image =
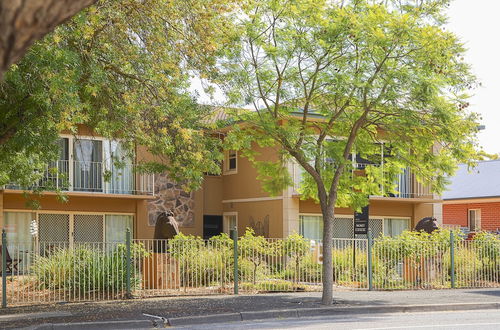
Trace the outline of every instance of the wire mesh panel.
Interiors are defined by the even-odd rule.
[[[336,217],[333,221],[333,237],[336,238],[353,238],[354,230],[353,218],[338,218]]]
[[[369,219],[368,226],[371,231],[374,238],[375,238],[379,237],[383,235],[383,219]]]
[[[104,237],[103,232],[103,215],[89,215],[77,214],[73,216],[74,222],[74,243],[91,242],[102,242]]]
[[[47,255],[54,252],[56,249],[69,246],[70,238],[70,214],[57,214],[41,213],[38,215],[39,239],[39,243],[40,253],[43,255]]]

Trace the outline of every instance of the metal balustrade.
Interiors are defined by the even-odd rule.
[[[154,185],[155,179],[153,174],[137,172],[135,164],[121,164],[117,165],[110,162],[100,162],[60,160],[49,163],[44,171],[40,180],[29,187],[22,187],[16,184],[5,185],[5,189],[35,189],[58,190],[76,192],[84,192],[112,194],[154,195]]]
[[[429,185],[422,184],[417,180],[415,175],[410,168],[406,168],[397,177],[394,183],[395,187],[394,191],[384,191],[383,186],[381,196],[373,196],[376,197],[410,198],[435,198]],[[291,174],[294,186],[293,186],[295,194],[299,194],[299,189],[301,184],[302,176],[304,171],[300,165],[294,162],[291,168]],[[368,164],[354,164],[353,167],[358,170],[364,170]],[[369,166],[381,166],[374,164],[369,164]]]

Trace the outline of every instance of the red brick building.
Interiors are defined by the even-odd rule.
[[[490,231],[500,231],[500,160],[479,162],[477,167],[473,169],[469,169],[464,165],[460,165],[456,175],[451,179],[451,183],[443,195],[443,224],[448,225],[458,225],[471,231],[477,231],[481,230]]]

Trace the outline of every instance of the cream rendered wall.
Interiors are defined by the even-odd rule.
[[[256,222],[261,222],[262,225],[268,216],[269,224],[268,232],[266,236],[272,238],[279,238],[283,237],[283,210],[281,198],[276,200],[271,200],[247,202],[240,202],[224,203],[224,212],[237,212],[238,230],[239,236],[243,235],[246,230],[246,228],[251,226],[250,220],[252,219]]]
[[[238,153],[237,164],[237,173],[233,174],[222,174],[223,186],[223,200],[245,199],[250,198],[268,197],[270,195],[263,190],[261,183],[257,178],[258,174],[252,163]],[[257,160],[264,161],[278,161],[278,152],[276,148],[268,147],[262,148],[254,144],[252,146],[254,150],[261,154],[256,157]]]

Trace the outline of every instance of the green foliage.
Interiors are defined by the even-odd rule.
[[[367,0],[343,2],[300,0],[287,1],[260,0],[250,2],[243,8],[244,14],[234,17],[239,33],[230,46],[224,49],[219,80],[231,105],[253,105],[255,111],[234,111],[235,118],[249,123],[242,128],[231,131],[226,141],[228,148],[241,150],[253,145],[274,147],[280,156],[278,161],[260,158],[257,151],[241,153],[254,163],[266,190],[275,195],[292,182],[285,168],[292,159],[305,169],[300,190],[302,198],[313,198],[331,209],[336,205],[358,208],[368,203],[366,195],[379,195],[396,192],[395,177],[407,167],[412,167],[419,183],[427,185],[437,192],[443,189],[446,175],[453,173],[457,162],[471,163],[475,156],[477,115],[467,110],[469,92],[477,83],[464,60],[465,49],[455,35],[444,28],[447,1],[438,0],[412,1],[377,1]],[[352,150],[371,162],[360,175],[350,159]],[[385,145],[385,164],[379,167],[382,139]]]
[[[359,248],[354,249],[350,244],[340,249],[334,249],[332,253],[333,261],[334,281],[341,285],[351,286],[353,284],[366,283],[367,279],[367,251]]]
[[[233,279],[233,242],[225,233],[219,236],[213,237],[207,242],[199,237],[180,233],[170,240],[168,244],[169,251],[174,258],[178,260],[180,281],[182,286],[188,287],[211,286],[215,284],[221,285],[222,287]]]
[[[63,289],[70,294],[81,296],[89,295],[97,292],[107,293],[123,294],[126,288],[126,260],[125,245],[120,244],[111,251],[101,251],[94,249],[84,247],[61,249],[56,250],[48,256],[35,256],[33,265],[30,270],[36,280],[36,284],[39,289],[43,289],[54,290]],[[140,259],[149,255],[142,244],[133,244],[131,248],[132,255],[136,258]],[[140,273],[131,266],[131,290],[139,288],[140,282]]]
[[[204,77],[211,76],[216,53],[231,33],[231,18],[226,14],[235,9],[231,0],[164,1],[158,0],[101,0],[84,10],[33,46],[23,59],[8,71],[0,85],[0,185],[12,182],[27,186],[40,179],[46,162],[58,158],[57,137],[61,130],[76,134],[80,123],[89,126],[97,134],[109,138],[119,138],[132,154],[137,144],[143,146],[157,156],[154,163],[138,158],[144,171],[169,171],[170,176],[190,188],[198,187],[205,172],[218,173],[221,156],[219,152],[219,140],[204,134],[203,129],[214,127],[207,123],[212,111],[209,107],[197,105],[195,97],[189,93],[189,75],[195,72]]]
[[[264,265],[268,256],[276,255],[279,250],[274,247],[272,243],[271,243],[262,236],[256,236],[254,230],[251,228],[247,228],[244,235],[240,238],[238,246],[239,250],[243,259],[248,261],[252,263],[251,280],[254,285],[257,281],[258,268]],[[245,275],[249,274],[242,274]]]

